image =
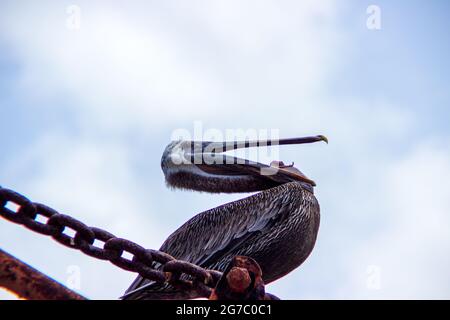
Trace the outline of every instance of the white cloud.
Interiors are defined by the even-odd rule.
[[[450,205],[448,194],[450,187],[450,162],[449,143],[426,142],[419,145],[403,159],[390,165],[384,176],[382,199],[385,203],[386,213],[379,213],[385,223],[381,231],[365,240],[360,238],[359,249],[346,255],[350,282],[341,290],[341,297],[413,299],[448,299],[450,295],[450,278],[448,272],[450,268],[450,259],[447,254],[450,250],[450,234],[448,233]],[[378,266],[380,271],[380,290],[371,290],[366,284],[374,274],[366,269],[371,265]]]
[[[1,287],[0,289],[0,300],[15,300],[18,298],[15,295],[7,291],[2,289]]]
[[[215,117],[219,108],[225,110],[228,116],[252,104],[249,97],[261,104],[266,98],[259,98],[261,89],[272,91],[271,96],[278,97],[291,93],[306,95],[319,86],[327,69],[327,62],[335,59],[337,34],[332,27],[313,28],[319,19],[326,26],[331,26],[335,9],[333,1],[315,2],[287,2],[282,5],[268,0],[264,4],[233,2],[201,2],[181,8],[185,13],[180,17],[180,6],[157,6],[144,4],[126,7],[85,2],[80,4],[82,15],[80,30],[74,31],[65,27],[66,13],[64,6],[53,3],[32,3],[9,6],[2,13],[2,35],[21,58],[22,89],[31,97],[63,95],[67,104],[76,109],[76,115],[86,122],[122,128],[131,125],[147,128],[185,119]]]
[[[108,227],[114,234],[117,230],[126,234],[133,233],[139,235],[139,231],[133,230],[132,226],[138,224],[136,220],[145,212],[158,212],[155,208],[151,207],[157,199],[153,194],[147,194],[148,190],[144,181],[140,181],[143,185],[136,183],[136,173],[132,170],[130,150],[123,144],[69,138],[61,133],[53,133],[44,136],[30,148],[19,154],[4,169],[4,175],[18,179],[23,179],[22,187],[31,191],[30,197],[37,199],[51,199],[50,205],[62,211],[76,213],[78,218],[89,224]],[[150,235],[159,235],[158,228],[150,225],[144,230]],[[157,237],[152,240],[162,240]]]

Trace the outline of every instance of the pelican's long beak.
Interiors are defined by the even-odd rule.
[[[209,153],[217,153],[229,151],[244,148],[282,145],[301,144],[312,143],[322,141],[326,142],[328,145],[328,140],[325,136],[321,135],[314,136],[293,138],[265,140],[243,141],[219,142],[202,142],[202,152]]]
[[[310,184],[311,186],[315,186],[314,181],[308,178],[296,168],[292,166],[279,165],[283,162],[275,161],[268,165],[222,154],[224,152],[244,148],[283,145],[311,143],[322,141],[328,143],[328,139],[322,135],[315,136],[272,140],[241,141],[223,142],[195,142],[195,148],[198,150],[192,150],[192,157],[200,156],[202,160],[209,157],[210,161],[193,163],[204,172],[220,176],[234,176],[241,175],[264,176],[268,179],[279,182],[300,181]]]

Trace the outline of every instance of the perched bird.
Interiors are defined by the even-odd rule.
[[[167,146],[162,156],[161,165],[168,186],[214,193],[250,192],[261,191],[246,198],[225,204],[198,214],[189,220],[167,238],[160,250],[180,260],[188,261],[204,268],[224,271],[232,259],[238,255],[251,257],[261,266],[263,281],[267,284],[282,277],[302,264],[310,254],[314,246],[319,228],[320,214],[319,204],[313,193],[314,182],[292,165],[286,165],[279,160],[267,165],[228,155],[223,152],[240,148],[277,145],[309,143],[320,141],[328,142],[325,136],[314,136],[301,138],[283,139],[274,141],[214,142],[174,141]],[[181,291],[168,284],[156,283],[138,276],[121,299],[189,299],[198,298],[197,293]]]

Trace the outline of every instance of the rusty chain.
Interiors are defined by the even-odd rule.
[[[33,202],[24,196],[14,191],[0,187],[0,216],[10,221],[21,225],[40,234],[49,236],[58,242],[70,248],[79,250],[85,254],[98,259],[109,261],[118,267],[128,271],[135,272],[147,279],[161,283],[167,282],[176,287],[185,290],[196,290],[204,297],[208,297],[223,273],[215,270],[208,270],[186,261],[178,260],[166,253],[157,250],[147,249],[129,240],[117,237],[107,231],[99,228],[87,226],[82,222],[70,216],[59,213],[55,210],[45,205]],[[66,228],[70,228],[75,232],[73,237],[65,233]],[[17,207],[16,211],[7,207],[8,203],[14,203]],[[132,255],[131,259],[123,257],[124,251]],[[103,248],[94,244],[96,240],[103,243]],[[163,267],[157,270],[154,266],[155,261]],[[45,223],[37,220],[38,216],[44,217]],[[181,279],[183,274],[188,275],[190,280]]]

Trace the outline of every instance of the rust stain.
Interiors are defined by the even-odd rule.
[[[36,300],[85,300],[85,298],[42,273],[0,249],[0,286],[11,292],[20,298]]]

